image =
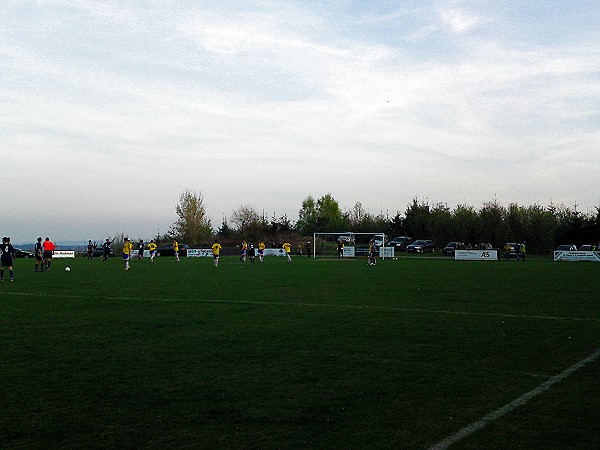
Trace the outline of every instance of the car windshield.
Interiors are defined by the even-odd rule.
[[[426,244],[426,241],[422,240],[418,240],[416,241],[411,245],[415,246],[418,245],[422,245]]]

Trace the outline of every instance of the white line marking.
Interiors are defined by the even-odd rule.
[[[446,449],[453,444],[460,441],[473,434],[477,431],[484,428],[488,423],[497,419],[511,412],[524,404],[533,398],[538,396],[547,390],[553,385],[562,381],[579,369],[587,365],[597,359],[600,354],[600,349],[594,353],[563,371],[532,390],[522,395],[513,401],[485,416],[481,419],[472,423],[434,445],[428,450],[442,450]]]
[[[9,295],[37,297],[52,297],[76,299],[91,299],[89,298],[112,300],[137,301],[185,302],[193,302],[210,304],[243,305],[285,306],[316,307],[364,310],[434,314],[499,317],[504,318],[531,319],[566,321],[577,321],[600,322],[600,319],[589,318],[534,315],[527,315],[496,313],[462,311],[440,310],[434,310],[419,308],[409,308],[366,305],[333,304],[323,303],[291,302],[276,302],[241,300],[217,300],[194,298],[195,299],[183,298],[150,298],[111,296],[95,295],[45,294],[40,294],[13,292],[5,292]]]

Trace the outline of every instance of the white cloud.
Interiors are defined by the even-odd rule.
[[[450,27],[450,30],[457,33],[464,33],[476,27],[480,23],[480,18],[475,15],[456,9],[442,9],[440,12],[440,17],[445,24]]]

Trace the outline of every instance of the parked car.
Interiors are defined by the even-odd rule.
[[[156,249],[156,256],[174,256],[174,253],[175,254],[172,243],[167,245],[163,246]],[[179,247],[179,255],[182,256],[186,256],[188,247],[189,246],[180,244]]]
[[[355,243],[355,239],[354,235],[350,234],[346,234],[338,236],[337,240],[338,242],[340,241],[345,244],[353,244]]]
[[[104,255],[104,251],[103,247],[100,245],[93,249],[93,257],[103,257]],[[109,256],[114,258],[115,254],[114,249],[110,248],[110,251]],[[87,255],[87,249],[86,251],[81,254],[85,256]]]
[[[563,245],[559,245],[556,250],[561,251],[577,251],[577,247],[575,245],[569,244],[565,244]]]
[[[388,245],[395,248],[396,250],[401,251],[406,250],[406,247],[414,241],[415,240],[411,237],[405,236],[398,236],[388,242]]]
[[[407,246],[407,252],[412,253],[425,253],[429,252],[431,253],[435,251],[435,246],[432,240],[417,240]]]
[[[449,242],[443,249],[443,255],[446,256],[453,256],[455,252],[455,250],[464,249],[466,245],[462,242],[458,242],[454,241],[453,242]]]
[[[593,246],[588,244],[586,245],[581,245],[579,249],[581,251],[591,251],[593,250]]]
[[[385,234],[377,234],[371,237],[371,239],[377,247],[383,246],[384,244],[388,245],[389,243],[389,238],[390,237]]]
[[[35,256],[34,252],[29,251],[20,249],[21,248],[15,248],[15,257],[18,258],[34,258]]]

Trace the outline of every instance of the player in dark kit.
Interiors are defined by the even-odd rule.
[[[38,273],[38,269],[41,269],[41,271],[44,271],[44,260],[43,253],[42,238],[38,237],[37,241],[34,246],[34,251],[36,263],[35,262],[35,267],[34,271]]]
[[[91,240],[88,241],[87,250],[87,259],[89,260],[93,259],[94,254],[94,250],[97,248],[97,244],[94,242],[93,244]]]
[[[138,243],[138,259],[141,261],[143,257],[144,251],[144,247],[145,245],[143,240],[141,238]]]
[[[110,247],[112,244],[116,239],[116,237],[111,241],[107,238],[105,242],[102,244],[103,254],[103,262],[107,262],[109,255],[110,257]]]
[[[4,269],[6,266],[9,270],[10,280],[12,282],[14,278],[13,263],[13,259],[15,256],[15,251],[14,247],[10,243],[10,238],[6,237],[2,237],[2,244],[0,244],[0,281],[4,281]]]

